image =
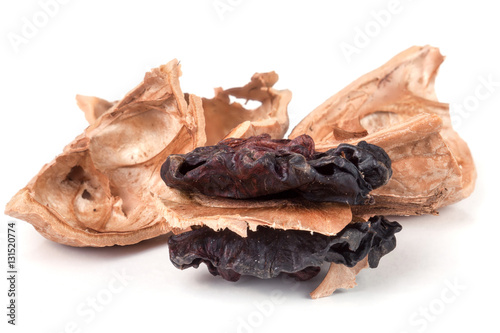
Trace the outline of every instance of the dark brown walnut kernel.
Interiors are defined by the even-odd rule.
[[[160,175],[167,185],[183,191],[198,191],[205,195],[238,199],[248,199],[266,196],[285,198],[298,196],[311,201],[322,201],[339,202],[358,205],[368,203],[370,191],[387,183],[392,173],[390,160],[384,150],[377,146],[362,142],[357,145],[342,144],[323,153],[315,152],[313,139],[306,134],[291,140],[273,140],[267,134],[244,139],[226,139],[213,146],[200,147],[187,154],[170,155],[162,166]]]
[[[246,238],[240,236],[227,229],[218,232],[206,227],[201,228],[173,236],[169,240],[170,259],[177,268],[182,269],[193,267],[197,268],[201,263],[205,263],[210,273],[215,276],[220,275],[225,279],[231,281],[237,281],[243,274],[265,279],[276,277],[281,273],[288,274],[299,280],[308,280],[320,272],[319,266],[324,262],[342,264],[348,267],[353,267],[367,256],[370,268],[377,267],[381,257],[392,251],[396,245],[395,233],[401,231],[401,225],[396,222],[390,222],[381,216],[374,216],[367,222],[350,223],[338,234],[334,236],[327,236],[320,234],[294,230],[281,230],[264,227],[260,227],[254,232],[249,232]]]

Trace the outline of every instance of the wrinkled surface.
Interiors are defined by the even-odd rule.
[[[291,92],[274,90],[272,86],[277,80],[277,73],[258,73],[253,76],[251,83],[242,88],[234,88],[239,97],[259,100],[262,105],[253,110],[244,109],[241,105],[228,101],[232,93],[219,88],[214,99],[203,99],[181,91],[179,80],[181,73],[178,61],[174,60],[145,74],[144,80],[121,100],[111,103],[97,97],[77,96],[77,101],[90,125],[87,129],[65,148],[63,152],[53,161],[44,166],[28,185],[17,193],[6,206],[6,214],[28,221],[44,236],[59,243],[75,246],[94,246],[127,245],[173,231],[180,232],[179,225],[189,229],[189,224],[165,203],[175,205],[180,199],[163,184],[159,170],[168,155],[187,152],[199,146],[205,145],[208,139],[219,141],[229,134],[235,135],[245,133],[241,128],[251,128],[256,135],[269,132],[276,139],[283,137],[288,125],[286,108]],[[210,126],[206,121],[206,112],[210,113]],[[236,132],[232,132],[234,126],[240,129]],[[224,129],[214,133],[213,128]]]
[[[352,223],[347,226],[336,236],[328,236],[301,231],[288,231],[259,227],[256,232],[249,232],[246,239],[228,230],[217,232],[209,228],[205,227],[171,237],[169,241],[170,259],[177,268],[183,269],[191,267],[197,267],[202,263],[206,264],[211,274],[220,275],[226,280],[235,281],[239,279],[241,275],[249,275],[261,278],[271,278],[276,277],[281,273],[294,274],[298,279],[305,280],[311,278],[319,272],[317,268],[325,261],[344,265],[348,267],[353,267],[367,256],[369,266],[373,268],[377,267],[381,257],[393,250],[397,244],[394,234],[401,230],[401,226],[396,222],[390,222],[380,216],[374,216],[368,222],[360,223]]]
[[[226,139],[214,146],[200,147],[187,154],[179,155],[170,155],[162,166],[161,175],[167,185],[184,191],[197,190],[205,195],[241,199],[247,199],[279,194],[283,197],[293,197],[297,195],[312,201],[329,201],[353,204],[365,204],[369,199],[368,194],[371,190],[386,184],[391,175],[391,161],[383,149],[360,141],[357,146],[344,144],[323,153],[315,152],[314,141],[306,134],[291,140],[273,140],[266,134],[246,139]]]
[[[333,148],[343,142],[355,144],[361,140],[380,146],[387,152],[392,161],[393,176],[388,184],[372,192],[375,200],[375,205],[354,207],[354,213],[369,216],[374,214],[409,215],[435,213],[438,208],[458,201],[470,195],[474,187],[476,176],[476,172],[471,154],[467,145],[452,128],[448,104],[438,102],[434,88],[434,82],[440,65],[444,59],[437,48],[426,46],[422,47],[414,46],[397,55],[381,67],[361,77],[317,107],[293,129],[290,139],[307,133],[315,140],[317,149],[323,151]]]

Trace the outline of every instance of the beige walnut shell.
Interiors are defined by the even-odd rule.
[[[174,231],[178,232],[192,225],[176,209],[182,212],[186,199],[167,188],[160,177],[159,169],[167,156],[173,153],[184,153],[209,142],[222,140],[227,136],[270,133],[273,138],[282,138],[288,127],[287,107],[292,95],[288,90],[279,91],[272,88],[278,78],[275,72],[254,75],[250,83],[244,87],[227,90],[217,89],[215,99],[203,99],[191,94],[183,94],[179,86],[180,65],[174,60],[148,72],[143,81],[120,101],[112,103],[96,97],[77,96],[77,101],[90,125],[87,129],[65,148],[63,152],[53,161],[44,166],[28,185],[17,193],[6,206],[6,214],[28,221],[45,237],[57,242],[74,246],[96,246],[127,245]],[[228,95],[260,101],[262,105],[254,110],[247,110],[237,103],[230,103]],[[210,213],[214,224],[223,225],[225,216]],[[165,207],[165,203],[171,204],[173,208]],[[192,206],[199,205],[192,201]]]
[[[464,199],[472,193],[477,175],[471,152],[466,144],[452,128],[448,104],[438,102],[434,88],[434,82],[440,65],[444,60],[438,49],[428,46],[420,47],[414,46],[397,55],[384,65],[358,79],[320,105],[301,121],[290,134],[290,139],[305,133],[313,137],[318,150],[325,151],[343,142],[354,144],[362,140],[383,147],[391,158],[393,173],[389,183],[371,193],[375,200],[375,205],[351,206],[354,216],[369,217],[375,215],[405,215],[436,214],[439,208]],[[368,265],[363,261],[351,268],[332,263],[324,280],[311,294],[312,299],[331,295],[337,288],[351,288],[355,286],[355,276]]]
[[[315,139],[317,150],[327,150],[343,142],[354,144],[362,140],[378,145],[385,149],[392,161],[393,175],[388,184],[372,192],[375,200],[375,205],[352,207],[355,215],[372,216],[376,214],[387,215],[416,215],[429,213],[436,214],[438,208],[458,201],[470,195],[474,188],[476,172],[473,160],[468,146],[452,128],[448,104],[438,102],[434,88],[434,82],[438,69],[444,58],[437,49],[429,46],[420,47],[414,46],[404,51],[379,68],[361,77],[327,100],[308,115],[293,129],[290,138],[306,133]]]

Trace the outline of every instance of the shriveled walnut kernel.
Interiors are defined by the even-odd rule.
[[[249,275],[261,278],[270,278],[277,277],[280,273],[291,274],[301,280],[311,279],[319,272],[318,268],[324,261],[353,267],[366,257],[371,268],[377,267],[381,257],[392,251],[396,245],[396,240],[394,234],[401,230],[401,226],[396,222],[390,222],[383,217],[378,216],[371,218],[368,222],[348,224],[339,234],[332,236],[327,236],[319,234],[312,234],[305,231],[279,230],[263,227],[259,227],[256,232],[251,232],[244,238],[226,229],[218,232],[206,227],[170,237],[169,242],[170,259],[177,268],[183,269],[191,267],[197,268],[201,263],[205,263],[212,275],[219,275],[223,278],[230,281],[237,281],[241,275]]]
[[[197,190],[206,195],[239,199],[245,199],[262,197],[273,198],[289,198],[299,196],[311,201],[328,201],[352,204],[366,204],[369,200],[368,192],[385,184],[391,176],[391,161],[385,152],[379,147],[362,142],[356,146],[345,144],[322,153],[315,152],[313,140],[305,134],[292,140],[273,140],[266,134],[245,139],[226,139],[213,146],[200,147],[187,154],[169,156],[161,169],[162,178],[167,185],[185,191]]]

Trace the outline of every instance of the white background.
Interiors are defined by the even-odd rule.
[[[214,6],[217,1],[70,1],[59,6],[43,27],[16,47],[8,40],[15,34],[21,36],[23,25],[39,16],[43,7],[35,0],[1,2],[0,8],[1,36],[0,86],[1,98],[1,207],[87,125],[73,98],[77,94],[96,95],[113,101],[140,82],[146,71],[177,57],[182,63],[182,91],[210,97],[215,86],[227,88],[247,83],[253,73],[274,70],[281,76],[276,87],[294,92],[289,111],[292,129],[308,112],[356,78],[377,67],[408,46],[428,44],[439,47],[446,58],[435,83],[439,99],[460,107],[473,97],[482,77],[496,82],[493,92],[472,110],[459,116],[458,132],[470,145],[478,171],[477,189],[469,199],[440,210],[440,216],[398,218],[404,228],[398,236],[398,248],[382,259],[378,269],[361,271],[356,289],[338,292],[331,297],[313,301],[307,297],[325,275],[295,286],[285,281],[243,278],[235,284],[210,276],[205,267],[180,271],[170,265],[165,237],[126,247],[100,248],[72,248],[47,241],[25,222],[17,221],[18,268],[18,326],[6,325],[7,286],[5,277],[0,285],[1,325],[11,332],[128,332],[184,331],[223,332],[328,332],[348,330],[352,332],[392,332],[497,331],[499,288],[497,271],[499,226],[498,216],[497,135],[500,96],[499,38],[500,22],[492,1],[461,1],[401,0],[396,12],[380,30],[372,30],[370,40],[348,60],[341,51],[341,42],[353,44],[357,31],[376,22],[373,14],[389,8],[390,1],[269,1],[221,0],[231,8],[220,15]],[[6,224],[13,219],[2,216],[2,249],[6,248]],[[271,303],[270,293],[281,295],[279,302]],[[88,304],[97,297],[99,312]],[[443,294],[454,299],[445,304],[440,300]],[[426,318],[419,312],[429,308],[430,317]],[[6,255],[1,256],[1,267],[6,267]],[[115,275],[125,273],[124,281],[117,280]],[[449,284],[458,284],[457,291],[450,290]]]

